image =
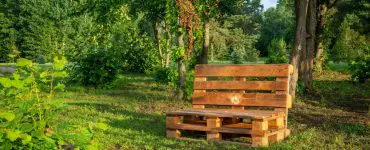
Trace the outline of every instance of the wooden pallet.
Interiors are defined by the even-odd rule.
[[[288,108],[291,108],[291,98],[289,94],[289,84],[290,76],[293,71],[291,65],[196,65],[195,70],[194,90],[192,102],[193,109],[175,111],[167,113],[166,129],[167,137],[172,138],[190,140],[180,135],[182,131],[187,131],[202,132],[208,141],[220,141],[230,143],[236,142],[223,141],[229,136],[236,137],[246,137],[251,138],[249,144],[253,146],[267,146],[272,142],[281,141],[291,133],[287,126]],[[253,110],[254,107],[270,110]],[[215,78],[229,78],[217,81],[213,79]],[[214,109],[214,106],[219,107],[220,106],[225,109]],[[235,80],[229,81],[230,77]]]
[[[191,110],[187,110],[172,112],[167,114],[166,127],[167,137],[181,139],[190,139],[181,137],[181,130],[200,131],[204,131],[206,134],[207,140],[216,141],[222,141],[222,134],[237,135],[247,135],[251,137],[251,146],[267,146],[271,142],[275,142],[283,140],[288,135],[290,131],[285,128],[284,122],[285,114],[280,112],[257,110],[242,111],[240,110],[199,109],[193,109]]]

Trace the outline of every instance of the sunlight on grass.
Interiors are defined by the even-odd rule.
[[[118,79],[114,84],[114,89],[99,89],[78,87],[74,87],[65,93],[61,93],[58,97],[68,103],[67,110],[62,112],[59,116],[59,123],[58,129],[61,133],[65,129],[80,125],[86,125],[90,122],[103,122],[109,124],[109,129],[105,131],[96,131],[93,138],[100,143],[103,149],[112,149],[116,148],[127,149],[242,149],[256,149],[254,148],[238,145],[228,145],[205,141],[199,142],[181,141],[165,138],[165,112],[192,107],[190,101],[185,102],[176,100],[172,100],[172,89],[164,85],[155,83],[151,77],[135,74],[128,74],[126,75],[120,75]],[[290,112],[289,126],[292,130],[292,136],[280,143],[271,145],[270,149],[310,149],[313,147],[320,149],[358,149],[365,148],[370,146],[370,137],[368,133],[370,127],[360,124],[361,120],[359,115],[338,109],[328,108],[320,106],[314,106],[306,102],[308,100],[299,100]],[[331,119],[336,119],[337,124],[322,122]],[[330,90],[329,86],[322,86],[323,89]],[[78,135],[69,138],[73,139],[79,139]],[[354,116],[350,119],[345,119],[346,116]],[[349,124],[347,120],[353,121]]]

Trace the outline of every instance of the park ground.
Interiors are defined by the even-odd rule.
[[[181,141],[165,138],[165,113],[173,110],[191,108],[191,101],[181,101],[173,99],[172,95],[173,89],[167,86],[154,82],[153,77],[137,74],[121,74],[111,89],[97,89],[85,87],[71,87],[65,92],[58,95],[59,100],[65,101],[67,105],[67,109],[58,115],[58,132],[63,132],[64,129],[86,125],[90,122],[103,122],[109,125],[108,130],[94,131],[94,140],[100,144],[103,149],[241,149],[254,149],[246,146],[222,144],[204,141],[199,142]],[[316,92],[310,96],[302,97],[302,96],[297,99],[289,113],[289,120],[288,124],[292,131],[292,135],[281,143],[271,145],[269,148],[274,149],[370,149],[370,81],[363,84],[350,82],[350,76],[341,66],[335,65],[327,70],[320,73],[316,72],[314,75],[314,87]],[[82,135],[76,135],[73,139],[83,141]]]

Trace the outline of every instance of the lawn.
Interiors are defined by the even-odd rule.
[[[81,125],[85,126],[90,122],[103,122],[109,125],[109,129],[95,131],[94,135],[94,139],[100,143],[103,149],[219,149],[249,149],[250,147],[239,145],[228,145],[205,141],[199,142],[181,141],[165,138],[165,112],[180,109],[192,107],[190,101],[182,102],[172,98],[172,89],[166,86],[154,82],[152,78],[147,76],[135,74],[126,74],[120,76],[114,84],[113,88],[107,90],[82,87],[70,87],[69,90],[58,95],[59,99],[65,101],[67,105],[67,109],[58,115],[59,123],[57,131],[62,133],[65,129]],[[289,125],[292,130],[292,135],[281,143],[271,145],[270,148],[277,149],[370,149],[370,114],[369,110],[370,102],[370,83],[362,84],[355,84],[349,81],[349,75],[340,72],[332,71],[327,71],[323,73],[315,73],[315,80],[314,85],[317,90],[316,93],[309,97],[302,97],[298,99],[289,113]],[[78,135],[76,135],[78,140],[83,140]]]

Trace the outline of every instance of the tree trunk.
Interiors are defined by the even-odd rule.
[[[184,61],[185,59],[182,55],[181,57],[177,59],[178,63],[178,69],[179,77],[178,84],[177,95],[178,99],[183,100],[184,100],[185,96],[185,92],[186,74],[186,67]],[[178,38],[178,43],[179,47],[181,50],[185,50],[183,36],[184,36],[182,32],[181,34]]]
[[[209,43],[210,40],[209,35],[209,18],[207,18],[205,19],[204,28],[205,30],[204,37],[203,50],[201,54],[200,63],[203,64],[208,64],[208,59]]]
[[[324,57],[323,55],[324,51],[323,40],[319,37],[317,41],[316,51],[315,62],[315,70],[316,70],[320,72],[322,71],[323,67],[322,68],[324,61]]]
[[[170,33],[167,23],[165,23],[166,40],[166,54],[165,67],[169,67],[171,52],[171,46],[170,48],[171,44],[170,46],[171,42],[170,44],[171,38]]]
[[[156,44],[157,45],[160,56],[161,64],[162,68],[164,65],[164,59],[163,54],[160,43],[161,43],[161,36],[158,30],[158,28],[157,23],[153,22],[152,23],[152,27],[153,31]]]
[[[316,35],[317,15],[317,0],[310,0],[309,2],[307,16],[307,24],[306,22],[307,28],[307,35],[305,58],[303,61],[304,67],[303,76],[304,86],[306,90],[306,92],[309,92],[313,90],[312,84],[313,76],[313,63],[314,55],[316,44]]]
[[[320,4],[318,11],[317,19],[316,32],[317,32],[316,41],[315,59],[314,64],[315,62],[315,70],[320,71],[322,71],[324,59],[323,53],[324,55],[324,49],[323,38],[324,40],[323,33],[325,21],[325,16],[326,18],[328,7],[327,9],[327,4]]]
[[[290,63],[293,65],[294,71],[290,81],[290,94],[292,97],[293,101],[295,100],[296,96],[296,88],[298,79],[298,75],[300,62],[300,55],[302,51],[306,48],[306,23],[307,13],[308,1],[310,0],[295,0],[296,18],[296,28],[295,39],[294,48],[290,59]]]

